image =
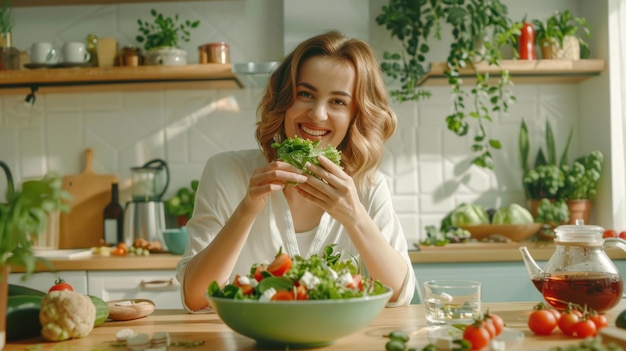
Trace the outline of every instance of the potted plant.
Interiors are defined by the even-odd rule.
[[[428,72],[425,66],[425,56],[430,50],[428,43],[433,38],[441,39],[441,21],[451,24],[453,40],[446,60],[448,67],[446,74],[454,96],[454,111],[445,118],[449,130],[460,136],[466,135],[470,128],[470,120],[476,120],[474,142],[470,148],[479,155],[473,159],[472,163],[482,167],[493,168],[491,149],[501,149],[500,141],[487,136],[484,123],[492,120],[491,113],[495,111],[506,111],[515,98],[508,88],[510,84],[508,72],[504,69],[496,83],[489,83],[489,74],[479,74],[475,68],[476,84],[470,91],[473,96],[473,102],[467,105],[473,109],[466,110],[465,98],[467,94],[461,87],[462,81],[459,69],[466,67],[474,67],[475,62],[483,61],[497,66],[502,58],[501,46],[515,43],[521,23],[514,23],[508,16],[508,8],[498,0],[470,1],[432,1],[390,0],[376,18],[377,24],[385,26],[391,32],[391,37],[400,40],[404,49],[401,53],[384,52],[381,67],[384,74],[391,79],[399,81],[401,87],[390,90],[390,95],[398,102],[417,100],[430,96],[430,92],[419,87],[419,81]]]
[[[194,208],[196,191],[199,183],[198,180],[192,180],[189,187],[183,187],[179,189],[175,195],[167,199],[165,203],[165,208],[168,214],[176,217],[178,226],[185,226],[187,222],[193,214]]]
[[[51,173],[46,175],[40,180],[24,181],[21,192],[15,190],[11,173],[7,164],[0,160],[0,167],[5,173],[7,181],[6,203],[0,203],[0,337],[4,339],[6,328],[6,313],[8,289],[8,280],[9,268],[14,265],[25,267],[26,278],[34,271],[36,262],[41,261],[49,265],[49,261],[35,256],[32,246],[34,237],[42,233],[45,228],[48,214],[58,210],[67,211],[68,207],[61,202],[70,195],[62,190],[62,181],[59,176]],[[4,345],[4,340],[0,340],[0,344]]]
[[[167,17],[152,8],[153,23],[138,19],[139,31],[141,34],[137,35],[136,40],[143,45],[146,51],[145,60],[146,64],[159,65],[186,65],[186,52],[180,48],[179,41],[189,42],[191,33],[190,30],[199,26],[199,20],[194,21],[186,20],[180,23],[178,13],[173,17]]]
[[[557,11],[545,21],[541,21],[536,19],[532,21],[536,28],[536,42],[540,45],[543,59],[559,59],[578,60],[581,58],[588,58],[590,54],[589,47],[582,36],[590,37],[591,33],[590,27],[586,19],[579,17],[574,17],[569,9],[562,12]]]
[[[557,163],[555,142],[550,122],[546,120],[546,146],[547,154],[539,147],[534,166],[530,167],[528,160],[530,147],[527,127],[524,120],[522,120],[519,138],[519,147],[523,186],[532,215],[537,217],[539,203],[545,199],[552,203],[563,201],[567,204],[569,211],[569,218],[564,223],[574,224],[576,219],[581,218],[588,222],[591,209],[591,201],[596,195],[596,187],[602,171],[603,156],[600,151],[593,151],[587,155],[578,158],[569,166],[567,158],[573,132],[571,128],[562,154]]]
[[[12,32],[13,22],[12,10],[8,0],[4,0],[2,6],[0,9],[0,34],[6,34]]]
[[[545,143],[546,151],[541,147],[539,147],[533,164],[531,165],[529,161],[530,151],[530,143],[528,130],[525,122],[522,118],[518,143],[520,158],[520,164],[522,171],[522,181],[525,194],[530,203],[529,206],[533,215],[536,216],[536,210],[539,200],[546,198],[552,200],[562,198],[562,189],[564,185],[565,177],[562,167],[566,165],[568,161],[567,156],[573,133],[573,129],[570,129],[566,143],[562,153],[557,162],[557,154],[553,131],[549,120],[546,120],[545,128]]]

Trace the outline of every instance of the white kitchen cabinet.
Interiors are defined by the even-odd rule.
[[[178,309],[182,308],[180,293],[180,285],[175,276],[176,270],[143,270],[139,271],[88,271],[88,290],[90,294],[101,298],[106,301],[129,299],[148,299],[154,302],[157,309]]]
[[[543,301],[543,297],[534,286],[531,281],[523,262],[517,262],[453,263],[421,263],[412,265],[418,281],[418,289],[423,292],[423,282],[434,279],[451,279],[474,280],[482,283],[482,302],[488,302]],[[622,277],[626,277],[626,260],[612,260]],[[546,265],[547,261],[537,261],[538,265],[542,268]],[[420,303],[415,298],[413,303]]]
[[[87,281],[87,271],[63,271],[54,273],[50,272],[40,272],[34,273],[25,281],[21,280],[25,273],[11,273],[9,276],[9,283],[19,285],[25,286],[45,292],[54,284],[56,279],[60,277],[73,286],[74,291],[84,294],[88,294],[89,293]]]

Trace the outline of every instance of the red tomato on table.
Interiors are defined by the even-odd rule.
[[[626,239],[626,231],[623,231],[619,233],[618,237],[622,239]]]
[[[603,234],[603,238],[614,238],[618,237],[618,235],[616,231],[612,229],[606,229]]]
[[[62,278],[58,278],[55,282],[55,284],[50,288],[48,292],[57,291],[74,291],[73,286],[68,283],[65,282]]]

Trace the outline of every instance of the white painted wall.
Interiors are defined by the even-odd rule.
[[[157,157],[166,158],[173,173],[169,195],[192,179],[197,179],[207,158],[220,151],[256,147],[254,136],[255,113],[261,89],[253,88],[238,90],[167,90],[152,92],[88,92],[69,94],[39,94],[34,108],[26,108],[23,103],[26,93],[17,95],[0,95],[0,158],[10,164],[17,182],[55,170],[64,174],[81,172],[81,152],[88,147],[94,148],[96,172],[118,173],[126,188],[130,183],[130,168]],[[571,125],[576,131],[571,153],[572,158],[592,148],[600,148],[609,155],[608,72],[579,85],[518,85],[513,88],[518,101],[507,114],[498,115],[489,128],[491,133],[503,142],[503,149],[495,155],[496,172],[470,166],[469,138],[460,138],[447,131],[444,119],[451,109],[449,87],[432,88],[433,98],[419,102],[393,105],[400,121],[398,131],[387,147],[382,170],[389,178],[396,206],[410,243],[420,238],[426,225],[439,223],[444,214],[461,202],[476,202],[489,207],[524,201],[517,152],[517,136],[521,117],[528,121],[534,150],[543,142],[543,127],[547,117],[552,121],[560,148]],[[88,33],[119,38],[120,43],[133,44],[137,29],[136,18],[148,18],[150,8],[156,8],[163,12],[201,20],[201,25],[184,48],[188,50],[191,63],[197,62],[197,45],[221,39],[230,42],[232,62],[279,60],[293,33],[311,31],[311,23],[319,21],[329,27],[340,18],[346,17],[337,27],[351,23],[356,37],[364,35],[381,57],[384,50],[397,50],[397,43],[390,41],[388,33],[373,21],[385,0],[334,1],[332,6],[321,6],[294,21],[290,15],[283,19],[283,13],[289,13],[291,1],[271,0],[243,0],[239,1],[200,1],[142,4],[16,8],[15,44],[24,51],[33,41],[48,40],[59,46],[65,41],[83,40]],[[608,38],[606,27],[606,1],[576,0],[535,0],[522,2],[507,0],[513,19],[547,17],[553,10],[569,8],[592,18],[595,26],[592,47],[594,57],[607,58]],[[599,225],[612,226],[611,205],[609,172],[605,172],[601,183],[602,193],[598,198],[592,219]],[[448,44],[433,43],[432,60],[442,61],[440,54]],[[0,194],[7,187],[4,178],[0,176]],[[325,10],[334,13],[334,17],[320,17]],[[368,26],[358,19],[366,14]]]

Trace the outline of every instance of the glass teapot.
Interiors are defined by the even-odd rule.
[[[555,229],[556,235],[554,242],[556,249],[543,270],[539,267],[525,246],[519,248],[531,280],[547,302],[553,307],[562,310],[570,303],[586,306],[598,312],[605,312],[619,303],[622,297],[623,289],[623,281],[616,267],[605,252],[604,247],[619,247],[626,252],[626,241],[618,238],[603,238],[604,227],[584,224],[583,220],[577,219],[575,225],[561,225]]]

